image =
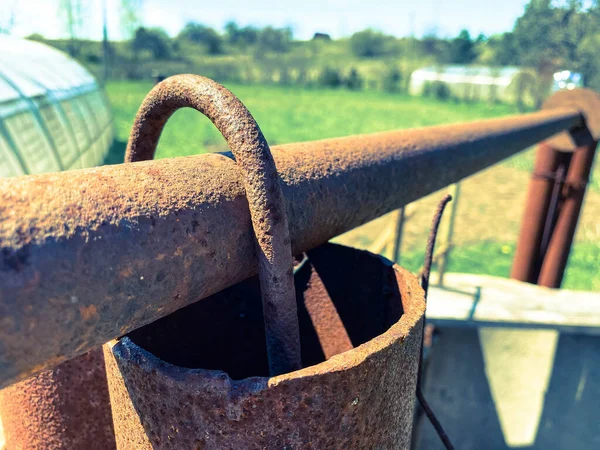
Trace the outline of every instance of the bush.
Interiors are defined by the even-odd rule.
[[[194,22],[188,22],[179,34],[178,38],[186,40],[189,42],[202,45],[206,48],[207,54],[216,55],[224,53],[223,46],[223,39],[213,28]]]
[[[510,87],[513,88],[515,99],[515,103],[521,112],[535,105],[536,101],[537,86],[538,82],[534,73],[528,71],[524,71],[517,74],[513,80]]]
[[[260,31],[256,28],[251,26],[247,26],[240,28],[236,23],[231,21],[226,24],[225,29],[226,37],[230,44],[244,48],[257,42]]]
[[[363,85],[363,79],[355,68],[352,68],[350,71],[348,76],[345,82],[346,87],[351,90],[358,90],[362,89]]]
[[[171,41],[168,35],[162,29],[157,29],[140,27],[136,30],[133,38],[131,42],[131,46],[134,54],[139,55],[140,52],[146,51],[150,53],[154,59],[159,60],[168,59],[171,55]]]
[[[338,70],[330,67],[324,67],[320,73],[318,79],[318,85],[325,87],[339,87],[342,83],[342,78]]]
[[[423,89],[423,96],[435,98],[442,101],[446,101],[452,98],[451,92],[449,87],[446,83],[439,81],[435,81],[431,82],[425,82]]]
[[[353,34],[350,39],[350,46],[353,53],[359,57],[371,58],[381,56],[386,53],[386,45],[389,37],[382,33],[371,30],[367,30],[361,31]]]
[[[402,73],[397,66],[393,66],[387,70],[384,75],[382,85],[384,90],[388,92],[397,92],[401,90],[401,83],[403,79]]]
[[[281,53],[289,51],[293,38],[293,34],[291,28],[288,27],[280,29],[276,29],[272,27],[265,27],[259,32],[258,39],[258,43],[260,51],[269,51]]]

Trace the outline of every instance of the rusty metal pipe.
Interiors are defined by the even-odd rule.
[[[10,386],[0,391],[0,409],[6,449],[49,450],[115,450],[116,446],[103,352],[101,348],[96,348],[91,351],[63,363],[54,369],[42,372],[33,377]]]
[[[0,269],[0,383],[1,387],[49,368],[192,303],[257,273],[250,216],[241,176],[234,161],[226,155],[210,154],[0,180],[0,245],[3,254]],[[508,118],[278,146],[272,149],[287,206],[293,254],[311,249],[344,232],[490,166],[558,132],[583,125],[582,117],[576,109],[557,109]]]
[[[511,278],[530,283],[536,283],[538,278],[542,259],[541,251],[542,239],[555,182],[550,175],[555,174],[560,163],[566,153],[562,153],[544,142],[538,146],[532,177],[529,185],[520,232],[511,272]]]
[[[277,375],[301,368],[299,329],[293,285],[293,267],[287,214],[277,172],[268,143],[254,118],[240,100],[226,88],[212,80],[196,75],[177,75],[164,80],[154,87],[144,100],[135,118],[127,148],[125,162],[152,160],[161,134],[165,125],[174,112],[181,108],[187,107],[195,109],[210,119],[226,140],[236,160],[243,177],[255,237],[263,304],[267,345],[271,375]]]
[[[578,150],[573,154],[566,177],[565,183],[563,187],[562,197],[563,201],[560,210],[541,268],[538,281],[539,285],[558,289],[561,285],[575,233],[595,155],[597,143],[593,143]]]
[[[117,445],[120,450],[198,449],[207,450],[240,449],[409,449],[425,306],[423,292],[415,275],[374,254],[333,244],[327,244],[307,253],[305,263],[298,267],[295,276],[304,369],[269,378],[262,326],[260,297],[256,277],[244,281],[104,346]]]
[[[560,174],[573,163],[572,152],[582,148],[595,148],[600,132],[600,94],[588,89],[561,90],[544,101],[543,109],[550,111],[556,108],[574,108],[580,111],[585,121],[585,126],[573,128],[569,133],[561,133],[547,140],[539,145],[532,177],[530,184],[518,243],[511,272],[511,277],[518,280],[539,284],[541,278],[546,286],[558,287],[564,271],[584,192],[575,195],[580,199],[574,199],[570,203],[565,217],[556,219],[563,205],[555,202],[561,198],[560,192],[564,176]],[[575,170],[578,175],[570,177],[579,180],[587,180],[593,157],[593,152],[590,160],[585,162],[591,155],[578,156],[577,169],[568,169],[572,174]],[[561,228],[558,232],[560,238],[552,237],[559,221]],[[542,266],[545,266],[545,275],[541,276]],[[586,163],[590,167],[585,170]],[[554,247],[550,253],[550,245]]]

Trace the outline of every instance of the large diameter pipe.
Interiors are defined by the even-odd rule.
[[[96,348],[91,351],[63,363],[53,369],[41,372],[35,376],[12,385],[0,391],[0,412],[5,441],[4,449],[51,450],[115,450],[116,446],[104,358],[102,349]]]
[[[249,277],[257,272],[249,211],[241,178],[234,161],[222,154],[202,155],[0,180],[0,242],[2,262],[0,266],[0,386],[4,386],[51,367]],[[575,109],[558,109],[509,118],[279,146],[272,149],[281,180],[289,216],[292,245],[295,254],[309,250],[342,233],[484,169],[560,131],[582,126],[582,117]]]

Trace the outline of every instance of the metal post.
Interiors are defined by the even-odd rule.
[[[511,273],[511,277],[518,280],[555,287],[560,286],[566,264],[585,190],[585,185],[590,173],[597,141],[600,134],[600,96],[595,92],[588,89],[558,91],[544,102],[543,109],[550,110],[557,108],[574,108],[580,111],[584,122],[581,126],[573,128],[550,138],[539,146],[527,200],[519,239]],[[566,187],[561,186],[565,171],[567,175]],[[567,198],[563,203],[560,199],[569,193]]]
[[[557,288],[561,286],[569,255],[585,194],[590,173],[592,168],[597,142],[593,143],[578,150],[573,154],[562,192],[562,205],[541,267],[538,284],[542,286]]]
[[[403,229],[405,221],[405,212],[406,206],[398,210],[397,220],[396,225],[396,229],[392,254],[392,261],[397,264],[399,264],[400,260],[401,247],[402,241]]]
[[[522,221],[520,233],[511,273],[511,278],[535,284],[538,278],[541,262],[541,249],[543,236],[555,181],[553,177],[557,170],[564,155],[546,143],[541,143],[538,147],[533,172],[530,183]]]

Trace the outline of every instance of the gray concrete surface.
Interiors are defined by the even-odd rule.
[[[426,370],[425,395],[457,449],[464,450],[478,449],[501,450],[516,448],[538,450],[566,449],[571,450],[600,449],[600,338],[596,336],[562,335],[550,330],[438,328]],[[428,420],[422,419],[419,425],[415,447],[420,450],[444,449]]]

